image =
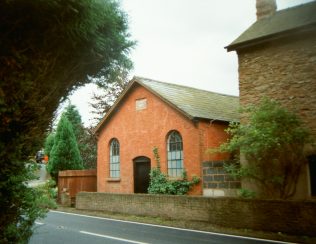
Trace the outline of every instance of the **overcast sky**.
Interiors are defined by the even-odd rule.
[[[134,69],[131,73],[131,77],[135,75],[167,82],[174,83],[226,94],[239,95],[238,84],[238,60],[235,52],[228,52],[223,48],[228,45],[252,24],[256,19],[255,0],[121,0],[122,7],[129,17],[129,27],[132,39],[138,42],[130,57],[134,63]],[[84,123],[88,125],[91,117],[90,112],[89,99],[92,93],[91,85],[76,91],[71,97],[71,102],[78,107]],[[277,0],[278,10],[308,2],[313,0]]]

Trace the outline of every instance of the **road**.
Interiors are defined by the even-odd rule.
[[[29,243],[34,244],[43,243],[47,244],[66,243],[74,243],[78,244],[85,243],[93,244],[102,243],[132,243],[136,244],[153,243],[170,243],[174,244],[179,243],[183,244],[188,243],[192,243],[196,244],[201,243],[232,243],[236,244],[240,243],[244,244],[253,243],[261,244],[272,243],[283,243],[281,242],[243,237],[199,231],[146,224],[96,217],[54,211],[50,211],[45,219],[37,221],[34,233]]]

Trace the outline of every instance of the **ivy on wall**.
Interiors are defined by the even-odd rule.
[[[150,194],[156,194],[179,195],[183,195],[187,194],[192,187],[200,182],[200,178],[196,176],[193,176],[191,182],[189,179],[188,181],[187,172],[183,170],[182,177],[179,179],[169,179],[169,177],[161,171],[160,166],[160,158],[157,147],[154,147],[153,151],[155,160],[157,164],[157,167],[151,169],[150,176],[150,182],[148,190],[149,195]]]

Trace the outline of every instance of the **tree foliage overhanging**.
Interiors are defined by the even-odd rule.
[[[287,199],[292,197],[295,193],[299,175],[303,166],[308,162],[304,151],[304,147],[311,142],[311,137],[309,132],[297,115],[284,108],[276,101],[265,98],[258,105],[254,105],[243,109],[243,113],[247,119],[244,123],[238,124],[234,123],[230,125],[228,132],[232,138],[226,143],[221,145],[220,151],[234,153],[237,157],[237,162],[239,163],[239,155],[243,155],[246,160],[241,166],[234,164],[226,165],[226,170],[235,176],[250,180],[253,184],[257,185],[257,196],[267,198],[276,198]]]
[[[116,1],[107,0],[5,0],[0,2],[0,149],[0,207],[2,213],[0,217],[0,242],[22,242],[27,240],[31,234],[30,228],[38,216],[32,191],[23,184],[28,178],[24,163],[21,163],[21,159],[35,152],[34,147],[42,145],[45,131],[52,120],[54,113],[60,102],[75,88],[89,82],[89,77],[105,76],[105,81],[123,67],[130,67],[131,63],[128,57],[129,52],[135,43],[129,39],[127,18]],[[18,231],[24,235],[16,235]]]

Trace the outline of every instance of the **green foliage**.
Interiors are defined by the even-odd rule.
[[[35,188],[38,193],[39,197],[36,199],[38,202],[38,206],[45,209],[56,209],[57,207],[56,199],[57,197],[57,190],[56,183],[54,180],[50,180],[43,185],[41,185]]]
[[[260,193],[263,197],[288,199],[295,194],[298,178],[302,168],[307,162],[303,149],[306,144],[311,142],[310,134],[298,117],[281,106],[275,101],[266,98],[261,101],[259,105],[247,107],[242,112],[246,114],[247,122],[240,124],[232,123],[227,131],[230,135],[231,139],[220,147],[220,152],[227,152],[236,154],[237,165],[226,166],[226,170],[235,176],[251,180],[260,186]],[[239,153],[246,158],[246,162],[238,167],[239,159]]]
[[[34,0],[30,1],[20,0],[5,0],[0,2],[0,47],[1,51],[0,60],[0,166],[0,243],[17,243],[26,242],[31,234],[31,227],[35,220],[42,212],[35,203],[38,196],[34,189],[30,189],[25,186],[25,181],[29,180],[28,173],[22,160],[33,154],[43,143],[43,138],[48,127],[60,102],[64,100],[73,89],[92,81],[88,78],[103,76],[106,83],[121,68],[130,66],[128,55],[134,43],[129,40],[126,15],[121,10],[118,2],[113,0],[98,1],[94,0]]]
[[[181,178],[176,180],[170,180],[167,175],[161,172],[160,167],[160,158],[157,147],[154,147],[153,151],[155,159],[157,163],[157,168],[152,168],[150,174],[150,182],[148,190],[148,193],[153,194],[157,194],[180,195],[184,195],[188,193],[188,192],[192,187],[200,182],[200,180],[198,177],[194,176],[190,182],[187,177],[187,173],[184,171]]]
[[[47,168],[52,177],[57,181],[58,175],[59,170],[68,170],[83,169],[82,159],[79,151],[75,136],[73,131],[72,126],[65,114],[63,114],[58,124],[55,137],[54,145],[51,151],[51,156],[49,160]]]
[[[82,123],[81,116],[75,105],[69,104],[65,109],[63,113],[68,119],[72,125],[74,132],[75,136],[83,163],[84,168],[88,169],[92,168],[96,168],[97,154],[97,145],[95,136],[92,132],[92,130],[84,127]]]
[[[84,130],[83,124],[82,123],[82,119],[80,114],[76,106],[69,103],[67,107],[65,109],[63,113],[67,118],[71,124],[76,138],[77,138],[77,142]]]
[[[97,142],[96,137],[91,128],[84,128],[84,129],[83,133],[79,139],[78,144],[81,156],[83,161],[83,165],[85,169],[91,169],[96,168],[97,156]]]
[[[239,190],[239,196],[242,198],[251,199],[256,197],[256,193],[254,191],[247,189],[242,188],[242,189]]]
[[[23,163],[15,163],[17,164],[21,164],[24,166],[14,173],[6,182],[1,181],[0,186],[2,190],[1,193],[0,202],[1,206],[10,206],[10,208],[5,209],[9,212],[2,212],[1,215],[14,216],[16,218],[1,218],[0,231],[0,243],[27,243],[27,241],[32,234],[32,228],[34,221],[38,218],[44,217],[49,207],[51,207],[43,203],[48,201],[43,201],[42,192],[35,188],[29,188],[26,182],[36,178],[34,173],[38,166],[33,163],[27,164],[25,167]],[[13,191],[13,194],[6,192],[7,191]]]
[[[51,132],[53,133],[49,133],[49,134],[46,138],[44,146],[44,152],[50,159],[50,154],[54,144],[55,138],[55,133]]]

